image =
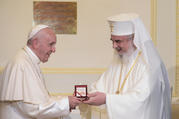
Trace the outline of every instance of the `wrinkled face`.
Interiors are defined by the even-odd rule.
[[[128,50],[132,47],[130,46],[134,46],[133,42],[134,34],[130,35],[126,35],[122,36],[111,35],[111,40],[113,43],[113,48],[117,51],[119,55],[122,55],[128,52]]]
[[[48,61],[48,57],[49,58],[52,52],[53,54],[56,50],[55,46],[56,44],[56,36],[52,30],[48,28],[44,29],[38,34],[36,46],[36,53],[39,58],[43,63]]]

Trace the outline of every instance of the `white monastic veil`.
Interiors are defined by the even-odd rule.
[[[155,48],[153,43],[149,34],[145,28],[144,25],[141,20],[140,20],[138,16],[136,19],[132,20],[132,22],[134,25],[135,30],[134,43],[138,49],[142,51],[142,54],[145,59],[145,60],[149,66],[149,70],[151,74],[150,75],[150,80],[152,80],[150,85],[151,85],[152,88],[155,84],[156,80],[161,80],[162,84],[162,88],[163,98],[161,98],[163,102],[164,106],[165,106],[163,111],[166,112],[167,112],[168,116],[166,117],[170,117],[169,107],[170,109],[171,107],[171,96],[170,87],[169,83],[168,76],[166,69],[158,53]]]

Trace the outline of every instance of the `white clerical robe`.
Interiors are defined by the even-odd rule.
[[[39,66],[40,61],[38,57],[33,53],[31,49],[26,46],[22,49],[22,50],[18,52],[18,54],[14,57],[12,61],[10,61],[4,70],[0,82],[0,119],[47,119],[58,118],[69,114],[69,102],[67,97],[53,97],[49,95],[45,85],[44,79]]]
[[[151,75],[150,77],[149,69],[142,55],[139,55],[139,51],[135,51],[129,58],[129,62],[120,63],[120,62],[112,65],[101,77],[99,80],[92,85],[92,91],[98,91],[106,93],[106,107],[109,119],[170,119],[170,112],[167,110],[170,110],[170,104],[166,104],[166,98],[170,99],[170,95],[166,95],[164,91],[164,89],[169,87],[169,85],[161,80],[161,76],[156,76],[156,80],[151,80]],[[82,113],[82,116],[84,116],[83,111],[84,108],[81,109]],[[119,94],[115,93],[120,90]]]

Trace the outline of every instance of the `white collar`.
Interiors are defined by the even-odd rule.
[[[25,46],[24,49],[30,56],[35,63],[40,64],[40,60],[34,52],[27,46]]]

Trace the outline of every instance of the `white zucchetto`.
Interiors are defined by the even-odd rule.
[[[41,24],[34,26],[31,31],[32,32],[29,32],[28,36],[28,40],[32,39],[32,37],[33,37],[41,30],[45,28],[49,28],[49,26]]]
[[[139,17],[137,16],[139,15],[132,13],[130,14],[122,14],[110,17],[108,19],[109,25],[110,23],[111,33],[113,35],[129,35],[134,33],[134,24],[130,21]]]

